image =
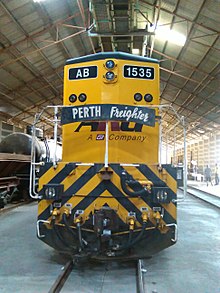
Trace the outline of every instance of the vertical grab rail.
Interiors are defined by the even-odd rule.
[[[58,106],[55,106],[54,109],[54,141],[55,145],[54,149],[53,162],[53,167],[56,168],[57,166],[57,158],[56,154],[57,150],[57,139],[58,123]]]
[[[187,153],[186,134],[186,122],[184,116],[180,116],[172,105],[150,105],[147,107],[162,110],[164,109],[162,108],[170,108],[174,113],[178,121],[166,134],[167,135],[172,130],[179,124],[183,127],[183,140],[184,156],[183,183],[183,197],[178,198],[175,202],[184,201],[186,197],[187,191]],[[160,139],[162,140],[162,128],[158,130],[161,137]],[[167,159],[167,154],[166,156],[166,161]],[[166,141],[168,138],[167,136]]]
[[[182,199],[184,200],[186,198],[187,190],[187,152],[186,135],[186,130],[185,119],[186,118],[182,117],[182,121],[184,136],[184,171],[183,169],[184,173],[184,177],[183,175],[184,181],[184,191],[183,189],[184,194]]]
[[[176,163],[176,125],[174,128],[173,137],[174,141],[173,152],[173,164],[175,167]]]
[[[168,133],[166,133],[166,164],[168,164]]]
[[[109,130],[108,121],[106,121],[106,130],[105,137],[106,135],[105,140],[105,153],[104,164],[105,168],[108,168],[108,162],[109,164],[108,159],[109,161],[108,156],[108,150],[109,144],[108,146],[109,140]]]
[[[58,105],[56,106],[48,106],[44,107],[40,113],[35,115],[35,117],[32,130],[32,138],[31,157],[30,172],[29,193],[31,198],[35,199],[39,199],[39,195],[38,194],[35,190],[36,176],[36,165],[40,166],[44,164],[44,162],[42,162],[36,163],[36,126],[39,122],[42,115],[45,110],[49,108],[54,108],[54,117],[53,121],[49,120],[50,122],[54,123],[54,140],[55,146],[52,161],[54,168],[58,167],[57,166],[57,144],[58,124],[59,120],[58,119],[58,110],[59,108],[63,108],[63,105]]]
[[[162,124],[161,113],[161,109],[159,109],[159,117],[160,115],[159,122],[159,151],[158,149],[159,153],[159,157],[158,155],[159,159],[159,165],[161,168],[162,160],[162,129],[163,131]]]
[[[30,197],[34,199],[38,199],[38,192],[37,194],[35,190],[36,176],[36,127],[35,127],[39,119],[39,115],[37,113],[35,116],[34,123],[32,129],[32,138],[31,155],[30,173],[29,191]]]

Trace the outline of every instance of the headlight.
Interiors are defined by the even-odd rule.
[[[115,79],[115,75],[114,72],[110,71],[108,71],[105,75],[106,80],[111,81],[113,81]]]
[[[106,60],[105,67],[108,69],[113,69],[115,66],[115,62],[112,60],[108,60],[107,62]]]

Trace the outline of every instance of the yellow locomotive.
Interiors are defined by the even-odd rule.
[[[122,258],[131,259],[146,258],[165,248],[170,246],[176,242],[176,194],[177,190],[176,169],[169,165],[158,165],[159,125],[160,117],[158,113],[159,95],[159,65],[157,60],[119,52],[108,52],[67,60],[64,71],[64,96],[61,116],[63,151],[61,161],[42,163],[39,174],[39,196],[37,229],[39,238],[59,251],[66,252],[72,255],[85,256],[101,260]]]

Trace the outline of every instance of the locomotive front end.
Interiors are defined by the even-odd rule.
[[[67,60],[64,73],[64,99],[61,118],[63,145],[62,160],[54,164],[46,163],[40,168],[39,191],[40,198],[38,213],[38,237],[56,249],[75,255],[85,255],[96,259],[105,260],[111,258],[128,258],[132,259],[148,257],[176,242],[176,192],[177,188],[176,177],[176,169],[169,165],[162,165],[158,164],[159,140],[159,124],[161,118],[158,111],[159,97],[159,66],[156,60],[124,53],[99,53],[93,55]]]

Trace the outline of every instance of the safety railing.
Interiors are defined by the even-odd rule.
[[[59,105],[55,106],[48,106],[43,109],[40,113],[35,115],[32,134],[31,164],[30,171],[30,179],[29,192],[31,197],[38,200],[39,196],[35,189],[36,181],[36,167],[44,164],[44,162],[36,162],[36,128],[39,122],[43,120],[47,120],[48,122],[53,124],[54,133],[53,138],[54,136],[54,150],[52,158],[52,163],[54,168],[58,167],[57,166],[57,148],[58,126],[60,121],[58,118],[59,110],[65,107],[70,107],[68,106]],[[179,125],[183,128],[184,151],[183,177],[183,197],[175,201],[180,201],[185,199],[187,190],[187,170],[186,133],[185,121],[184,117],[179,115],[174,108],[170,105],[151,105],[146,107],[148,108],[158,109],[159,118],[161,116],[163,111],[169,109],[173,111],[175,118],[176,116],[177,121],[173,127],[166,132],[166,134]],[[109,162],[109,158],[108,154],[109,150],[109,143],[108,138],[109,130],[108,121],[106,121],[105,134],[105,146],[104,165],[107,169]],[[162,165],[162,143],[163,139],[162,130],[162,122],[161,118],[158,119],[159,127],[159,151],[158,155],[159,161],[159,166]],[[42,115],[46,110],[52,108],[54,111],[52,120],[47,118]],[[79,165],[94,165],[94,163],[88,163],[76,163]],[[174,150],[175,148],[175,142],[174,144]]]
[[[168,146],[168,136],[171,131],[174,130],[174,164],[175,166],[176,148],[176,127],[180,126],[182,128],[183,132],[183,197],[179,197],[175,202],[177,202],[185,200],[187,192],[187,154],[186,133],[186,127],[185,118],[184,116],[180,116],[172,105],[166,104],[164,105],[154,105],[149,107],[156,108],[157,108],[159,112],[159,114],[160,118],[163,112],[163,111],[168,109],[172,111],[176,119],[176,123],[165,132],[166,138],[166,149]],[[162,161],[162,146],[163,142],[162,127],[162,119],[160,119],[159,124],[159,156],[158,154],[159,160],[159,165],[161,165]],[[166,164],[167,162],[167,149],[166,151]]]
[[[37,178],[36,177],[36,167],[38,167],[44,165],[44,161],[38,162],[36,162],[36,141],[37,143],[36,130],[37,126],[42,120],[46,120],[47,122],[52,124],[54,129],[54,136],[53,134],[54,140],[54,152],[52,158],[52,162],[55,169],[57,165],[57,142],[58,124],[60,121],[58,118],[59,107],[60,108],[64,107],[62,105],[59,105],[55,106],[47,106],[43,108],[41,112],[35,115],[35,117],[32,129],[32,138],[31,157],[30,174],[29,189],[29,193],[32,198],[37,199],[40,197],[36,191]],[[51,109],[51,108],[54,110],[53,119],[47,119],[49,118],[43,116],[43,114],[47,109]]]

